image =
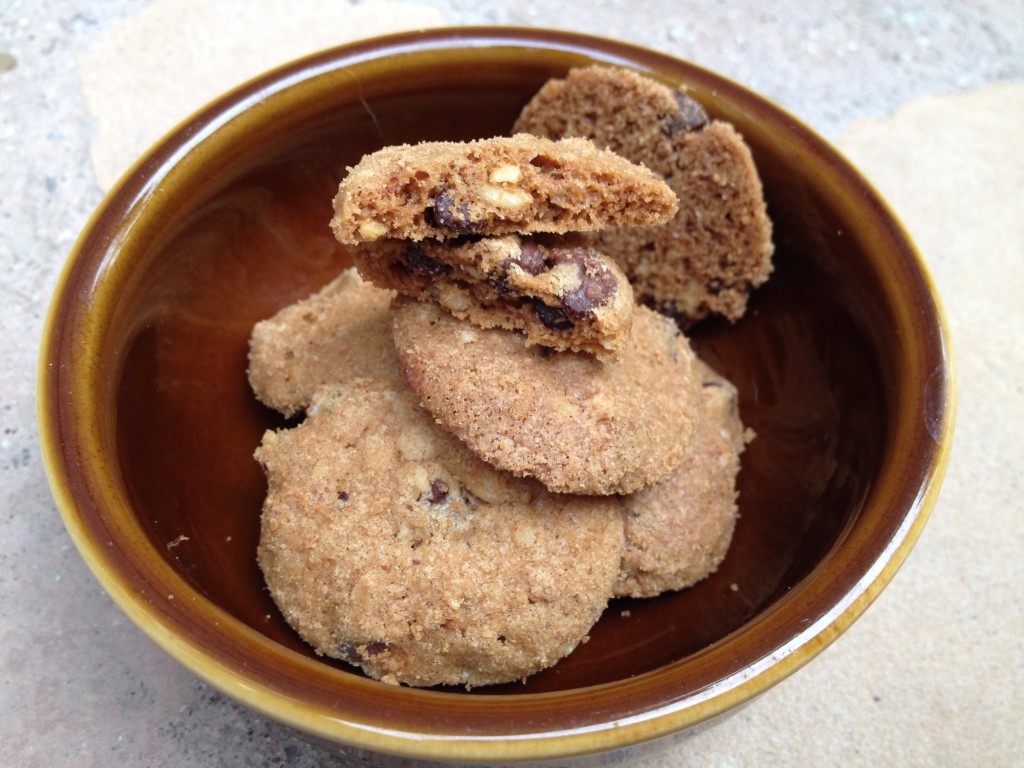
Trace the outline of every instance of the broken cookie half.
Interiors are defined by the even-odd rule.
[[[732,123],[709,116],[700,103],[684,90],[672,88],[643,75],[618,67],[596,65],[572,69],[565,78],[549,80],[525,107],[511,129],[549,138],[583,137],[655,172],[677,195],[680,209],[667,224],[621,228],[613,226],[593,235],[594,245],[618,262],[632,283],[638,302],[675,317],[685,328],[711,314],[737,321],[746,311],[750,293],[767,280],[773,268],[772,229],[761,181],[750,148]]]
[[[610,226],[625,227],[664,222],[677,213],[676,195],[652,172],[582,138],[555,140],[522,134],[467,142],[432,142],[387,147],[367,155],[347,173],[335,198],[332,229],[339,242],[348,246],[392,237],[417,241],[427,238],[442,240],[469,234],[481,236],[596,231]]]
[[[634,306],[632,288],[617,265],[598,251],[582,245],[543,244],[532,237],[509,236],[442,241],[429,240],[415,241],[389,239],[356,247],[351,253],[362,276],[376,285],[422,301],[435,301],[455,316],[482,328],[501,328],[524,332],[528,341],[558,350],[589,352],[604,359],[619,354],[629,338]]]

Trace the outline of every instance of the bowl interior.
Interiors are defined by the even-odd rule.
[[[350,263],[328,228],[332,198],[347,166],[382,145],[431,139],[463,140],[507,133],[519,110],[546,79],[591,60],[625,64],[672,84],[685,83],[712,115],[733,121],[752,146],[775,225],[776,271],[738,324],[707,320],[690,333],[699,354],[738,385],[743,421],[758,434],[744,455],[739,481],[741,515],[731,549],[719,571],[693,588],[650,600],[615,600],[584,644],[568,658],[523,683],[475,690],[472,695],[517,697],[614,683],[668,668],[676,670],[660,696],[679,700],[769,655],[842,602],[897,534],[934,461],[936,447],[918,434],[906,409],[922,410],[924,379],[943,358],[932,300],[902,233],[855,174],[808,132],[754,95],[691,65],[625,46],[559,35],[507,32],[468,40],[470,33],[398,38],[390,47],[359,46],[327,54],[245,87],[201,115],[138,166],[93,222],[65,291],[88,299],[68,302],[61,319],[70,330],[56,356],[86,336],[98,444],[116,458],[111,471],[128,505],[84,522],[96,537],[132,527],[138,535],[126,548],[129,561],[155,551],[160,564],[124,565],[125,580],[144,590],[149,568],[165,569],[230,622],[217,631],[242,635],[250,650],[269,638],[303,669],[327,668],[330,681],[361,677],[352,667],[316,656],[284,622],[265,589],[255,556],[265,479],[252,454],[264,431],[287,423],[255,400],[246,382],[247,340],[254,323],[320,287]],[[218,643],[177,595],[177,606],[161,607],[176,632],[193,633],[197,644]],[[459,688],[441,694],[466,697]]]

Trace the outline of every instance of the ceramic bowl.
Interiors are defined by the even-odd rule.
[[[869,184],[819,137],[763,98],[692,64],[617,42],[555,31],[462,27],[367,41],[318,54],[247,83],[189,119],[140,160],[105,200],[74,247],[52,304],[41,353],[39,408],[42,443],[53,492],[72,538],[101,583],[124,610],[160,647],[224,694],[337,750],[381,761],[606,762],[712,721],[799,669],[846,629],[889,582],[921,531],[937,493],[950,447],[953,395],[945,325],[931,282],[907,234]],[[733,122],[752,146],[775,227],[776,271],[737,324],[708,320],[691,330],[696,349],[739,386],[741,415],[758,436],[745,453],[739,482],[741,517],[729,555],[715,575],[691,589],[653,599],[613,601],[585,644],[554,667],[520,683],[489,688],[420,690],[383,684],[313,653],[282,620],[265,588],[254,557],[266,480],[252,456],[264,430],[284,423],[256,402],[245,381],[247,340],[254,323],[321,286],[349,263],[328,229],[332,197],[347,166],[382,145],[430,139],[465,140],[507,133],[519,110],[545,80],[591,61],[630,67],[668,84],[685,84],[712,115]]]

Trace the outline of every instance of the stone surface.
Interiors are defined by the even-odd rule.
[[[537,25],[609,34],[695,61],[766,95],[839,145],[888,198],[919,244],[947,307],[958,365],[960,404],[956,442],[945,487],[922,538],[900,573],[863,617],[816,660],[726,721],[637,766],[832,765],[1014,765],[1024,753],[1019,717],[1024,687],[1024,568],[1015,550],[1022,531],[1020,470],[1024,325],[1020,132],[1024,75],[1024,5],[1018,0],[826,1],[780,6],[761,2],[566,0],[562,2],[288,2],[290,20],[270,23],[280,2],[212,3],[133,0],[6,2],[0,7],[0,492],[0,764],[25,766],[320,766],[333,762],[294,733],[236,704],[197,680],[140,633],[103,592],[69,541],[48,489],[39,452],[34,399],[36,357],[48,302],[71,244],[113,180],[152,141],[208,98],[249,76],[309,50],[402,26],[481,23]],[[259,40],[260,56],[235,66],[244,39]],[[155,66],[146,49],[177,52],[172,66]],[[108,130],[114,113],[125,123],[120,139]]]

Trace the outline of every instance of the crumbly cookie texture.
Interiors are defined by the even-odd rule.
[[[373,678],[416,686],[450,685],[477,686],[519,679],[556,663],[581,643],[607,604],[622,556],[623,525],[617,499],[550,495],[540,484],[497,471],[471,454],[456,438],[439,428],[406,388],[383,379],[358,379],[318,390],[303,422],[293,429],[267,432],[255,454],[267,473],[269,487],[263,510],[258,559],[272,596],[292,628],[319,653],[357,665]]]
[[[621,574],[614,588],[616,596],[651,597],[666,591],[689,587],[714,572],[724,558],[732,538],[738,513],[736,483],[741,454],[746,444],[734,386],[699,359],[697,364],[701,382],[702,417],[691,450],[679,468],[661,483],[622,498],[626,538]]]
[[[764,282],[772,271],[773,235],[761,184],[749,147],[731,124],[709,118],[701,105],[681,90],[674,90],[627,69],[596,65],[571,70],[565,78],[547,82],[523,110],[512,129],[554,139],[579,135],[661,175],[679,199],[679,211],[668,225],[606,230],[597,235],[597,247],[617,260],[634,285],[637,300],[677,317],[686,325],[714,313],[734,321],[744,314],[750,291]]]
[[[483,328],[497,327],[525,332],[529,342],[556,349],[589,352],[606,358],[619,353],[629,338],[634,308],[633,294],[629,283],[615,262],[589,247],[574,245],[544,245],[531,238],[510,235],[478,239],[439,241],[430,240],[414,241],[389,239],[354,247],[351,253],[361,274],[375,284],[423,301],[436,301],[452,314]]]
[[[334,201],[335,214],[330,225],[342,244],[351,245],[388,238],[419,240],[426,238],[443,239],[466,235],[492,235],[591,231],[610,226],[650,225],[666,221],[676,213],[678,203],[672,190],[655,174],[581,138],[554,141],[526,134],[467,142],[432,142],[387,147],[366,156],[344,177]]]
[[[619,358],[604,362],[592,356],[528,345],[524,336],[501,329],[480,329],[445,312],[436,304],[399,299],[395,319],[395,345],[406,381],[439,423],[462,439],[471,450],[486,461],[515,475],[534,477],[554,492],[597,494],[629,493],[661,480],[677,468],[689,450],[699,417],[700,383],[691,346],[671,320],[641,306],[635,310],[630,339]]]
[[[393,349],[390,304],[394,294],[365,282],[354,268],[350,268],[311,296],[286,307],[273,316],[256,324],[250,338],[248,358],[248,376],[251,387],[260,401],[287,416],[292,416],[307,407],[315,390],[325,384],[356,377],[370,377],[391,374],[398,369]]]

